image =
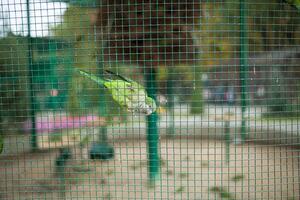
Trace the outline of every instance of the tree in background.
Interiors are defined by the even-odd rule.
[[[274,55],[278,55],[269,59],[256,66],[256,71],[264,71],[269,70],[263,78],[270,82],[265,82],[267,98],[263,105],[269,105],[270,109],[290,109],[291,105],[287,98],[292,98],[289,93],[299,91],[299,87],[295,87],[295,77],[299,77],[299,64],[295,63],[299,57],[295,51],[295,47],[300,46],[300,14],[298,10],[284,1],[272,0],[265,0],[261,1],[252,1],[247,3],[246,16],[247,14],[247,29],[249,53],[250,58],[255,60],[255,55],[262,56]],[[222,85],[225,81],[232,80],[232,74],[239,73],[239,62],[240,42],[239,29],[240,23],[239,19],[240,11],[239,7],[240,3],[238,0],[233,1],[213,2],[202,2],[201,7],[201,16],[197,22],[199,30],[196,35],[200,51],[199,58],[201,67],[203,70],[213,74],[215,81]],[[218,80],[218,73],[223,73],[222,79]],[[281,59],[287,54],[285,64]],[[238,90],[241,85],[233,85]],[[249,70],[255,68],[249,66]],[[274,102],[275,98],[279,102]],[[250,70],[249,74],[254,73]],[[276,54],[275,50],[279,50]],[[290,100],[295,103],[297,101]],[[259,57],[257,59],[263,59]]]
[[[21,126],[21,122],[25,121],[28,116],[29,90],[28,92],[27,65],[28,61],[26,52],[27,48],[27,39],[20,36],[16,36],[11,33],[7,33],[7,37],[0,39],[0,104],[0,132],[5,131],[5,135],[11,132],[17,132]]]
[[[95,28],[96,18],[99,11],[97,8],[82,7],[73,5],[68,7],[63,16],[63,23],[52,28],[53,35],[58,39],[62,39],[72,44],[73,50],[73,64],[70,68],[76,68],[85,70],[97,74],[99,71],[97,67],[97,63],[100,58],[101,50],[97,44],[98,41],[97,36],[97,31]],[[87,114],[82,112],[89,108],[88,112],[92,112],[94,108],[99,106],[99,95],[94,95],[107,91],[102,91],[97,84],[92,83],[75,73],[71,73],[71,78],[69,84],[67,106],[67,111],[73,115]],[[109,113],[118,113],[122,115],[122,109],[120,110],[115,104],[109,96],[107,101],[108,105]],[[109,67],[107,62],[105,67]]]
[[[0,11],[0,28],[1,26],[0,33],[0,38],[3,37],[7,36],[7,35],[10,31],[9,23],[8,18],[8,14],[3,11]]]
[[[111,17],[111,13],[116,13],[112,26],[112,30],[110,34],[108,46],[105,50],[105,60],[112,62],[138,66],[138,70],[144,74],[149,72],[149,68],[154,68],[160,79],[160,90],[162,94],[171,93],[167,88],[167,83],[170,78],[173,83],[180,79],[181,87],[186,87],[186,91],[190,91],[193,95],[181,95],[186,102],[192,100],[192,107],[198,107],[192,110],[196,113],[202,113],[202,108],[201,81],[198,79],[200,71],[193,68],[197,67],[197,50],[196,43],[193,36],[193,25],[198,17],[200,11],[199,9],[200,3],[192,0],[184,1],[174,1],[167,3],[162,0],[152,2],[140,0],[136,1],[130,1],[123,3],[108,1],[107,5],[100,8],[99,14],[96,23],[98,27],[102,27]],[[193,73],[197,73],[192,81],[186,84],[192,75],[193,78]],[[173,95],[179,96],[180,92],[176,94],[174,90]],[[180,86],[173,84],[173,88]],[[196,87],[193,82],[197,82]],[[161,69],[166,68],[167,70]]]

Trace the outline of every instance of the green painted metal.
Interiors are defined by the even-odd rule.
[[[245,140],[247,136],[246,117],[246,110],[248,105],[247,96],[247,80],[248,74],[247,76],[248,64],[248,44],[247,23],[247,15],[246,13],[247,9],[247,5],[245,1],[246,0],[240,0],[240,75],[241,95],[241,107],[242,113],[241,134],[241,140],[243,141]]]
[[[147,117],[147,132],[148,162],[148,166],[149,182],[152,183],[155,181],[159,174],[159,166],[160,166],[158,150],[159,135],[158,124],[158,116],[157,112],[155,112],[148,116]],[[157,93],[157,89],[156,74],[154,69],[150,69],[146,74],[146,89],[149,96],[156,100]]]
[[[104,88],[101,88],[101,90],[99,98],[99,115],[107,118],[107,98],[106,93]],[[97,63],[99,76],[101,76],[103,75],[104,67],[104,49],[107,45],[107,41],[104,40],[104,36],[101,41],[100,50],[100,55],[98,56]],[[99,132],[99,142],[102,143],[107,143],[107,126],[105,125],[106,126],[101,126]]]
[[[105,117],[107,117],[107,98],[106,93],[104,88],[101,88],[101,90],[99,98],[99,115]],[[107,126],[105,125],[103,126],[101,126],[99,132],[99,138],[98,138],[100,143],[107,143]],[[102,59],[96,64],[98,64],[99,74],[101,76],[103,72],[104,68],[103,60]]]
[[[104,48],[106,48],[108,43],[108,35],[111,29],[112,22],[115,18],[115,13],[114,13],[109,20],[109,22],[106,28],[101,30],[102,31],[100,41],[99,50],[99,54],[97,57],[98,76],[103,76],[104,68],[105,68],[104,53]],[[113,146],[111,146],[108,142],[107,129],[107,125],[104,125],[100,127],[99,131],[98,144],[93,145],[95,146],[91,148],[91,154],[93,154],[92,150],[100,150],[95,152],[97,154],[101,157],[100,153],[101,155],[102,153],[106,159],[106,156],[107,152],[112,152],[112,156],[108,155],[108,158],[113,158],[114,154]],[[105,90],[105,88],[101,88],[102,91],[100,92],[99,101],[99,115],[106,118],[107,122],[109,120],[108,107],[108,101],[107,94]],[[95,33],[97,33],[97,30],[95,26],[94,29]],[[97,38],[95,35],[95,42],[97,42]]]
[[[28,52],[27,57],[28,55],[28,68],[29,86],[30,104],[30,108],[31,127],[32,127],[31,132],[31,150],[33,151],[37,150],[38,146],[37,142],[36,127],[36,120],[35,101],[35,97],[34,99],[35,94],[33,90],[33,44],[31,35],[31,31],[30,24],[31,26],[30,15],[30,1],[28,0],[26,0],[26,4],[27,22],[27,29],[28,33],[27,38]]]

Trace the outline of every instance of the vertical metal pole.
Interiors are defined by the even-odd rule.
[[[35,103],[33,87],[33,64],[32,66],[33,60],[32,55],[33,55],[32,51],[33,51],[32,43],[31,32],[30,23],[31,25],[30,18],[30,4],[29,0],[26,0],[27,23],[27,29],[28,33],[27,36],[28,54],[27,53],[28,59],[28,74],[29,80],[30,100],[30,107],[31,127],[32,127],[31,132],[31,147],[32,151],[34,151],[38,148],[37,144],[36,125],[35,107]]]
[[[117,9],[118,8],[113,8],[113,10],[109,16],[108,17],[108,21],[106,27],[102,27],[99,47],[101,52],[100,51],[100,56],[98,57],[97,64],[99,71],[99,75],[103,75],[102,74],[104,70],[104,50],[108,45],[109,35],[111,31],[113,23],[116,17]],[[100,116],[103,116],[107,121],[107,96],[103,88],[102,90],[100,96],[99,101],[100,107],[99,112]],[[103,143],[107,143],[107,127],[108,126],[104,125],[100,128],[99,142]],[[95,42],[97,42],[97,31],[96,26],[94,26],[95,36]]]
[[[106,101],[107,103],[106,96],[105,92],[103,88],[100,89],[102,90],[101,92],[99,100],[100,101],[99,104],[100,105],[99,112],[100,116],[104,117],[107,121],[107,106]],[[107,142],[107,127],[106,125],[102,125],[100,128],[99,133],[99,142],[102,143],[106,144]]]
[[[248,46],[247,25],[247,14],[246,16],[247,7],[245,1],[246,0],[240,0],[240,75],[241,95],[241,106],[242,114],[241,135],[241,139],[243,142],[246,138],[246,123],[245,114],[248,102],[247,101],[247,80],[248,60]]]
[[[97,64],[98,68],[98,75],[101,76],[103,75],[104,67],[104,49],[107,45],[108,41],[107,42],[107,38],[104,37],[103,32],[102,35],[100,48],[101,51],[100,56],[98,56]],[[99,114],[107,120],[107,99],[106,94],[104,88],[101,88],[101,90],[99,100]],[[99,142],[105,144],[107,143],[107,127],[106,125],[102,125],[100,128],[99,133]],[[95,34],[96,32],[96,27],[95,29]],[[98,40],[94,41],[97,42],[97,41]]]
[[[157,112],[155,112],[148,116],[147,117],[147,134],[148,160],[148,164],[149,182],[153,184],[156,178],[159,173],[159,165],[158,144],[159,140],[158,123],[158,117]],[[157,91],[156,79],[156,75],[155,70],[151,68],[146,75],[146,87],[148,95],[154,99],[156,99]]]
[[[110,159],[114,157],[114,150],[112,146],[107,143],[107,127],[108,126],[104,125],[100,127],[99,132],[99,142],[94,144],[91,148],[90,153],[90,157],[93,159],[100,159],[105,160]],[[98,41],[98,35],[96,31],[96,26],[94,26],[95,30],[95,42],[100,42],[100,45],[98,47],[100,51],[100,55],[97,58],[97,64],[99,72],[98,74],[102,76],[103,76],[104,64],[104,49],[108,44],[109,34],[111,30],[112,25],[115,18],[115,12],[112,12],[111,16],[109,16],[107,25],[106,27],[102,26],[101,28],[102,28],[99,39]],[[102,90],[100,94],[99,102],[100,106],[99,110],[99,114],[107,120],[108,116],[107,107],[107,96],[104,90],[104,88],[102,88]]]

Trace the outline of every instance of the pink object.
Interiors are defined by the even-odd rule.
[[[57,89],[53,89],[51,90],[50,91],[50,95],[54,97],[58,96],[58,90]]]
[[[70,129],[83,127],[88,126],[98,126],[99,122],[103,121],[103,118],[95,115],[91,115],[87,116],[76,117],[66,116],[57,116],[37,117],[36,120],[36,129],[37,133],[49,133],[54,132],[58,130],[65,129]],[[32,127],[31,121],[29,120],[28,120],[24,122],[24,130],[26,131],[30,131]]]

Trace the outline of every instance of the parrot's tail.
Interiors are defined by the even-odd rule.
[[[93,81],[100,85],[106,85],[103,83],[107,82],[105,80],[92,74],[93,73],[86,72],[82,70],[78,69],[76,69],[77,72],[82,75],[86,77],[87,78],[88,78]]]

